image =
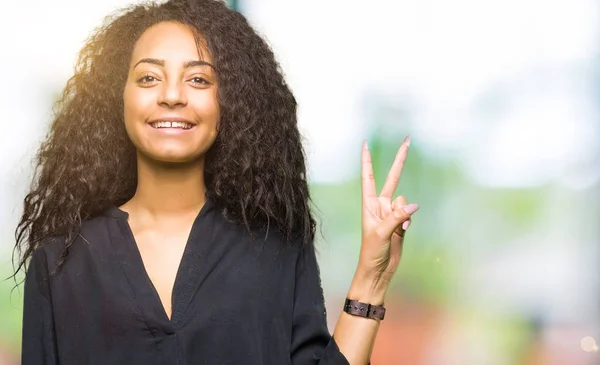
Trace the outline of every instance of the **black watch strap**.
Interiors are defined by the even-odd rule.
[[[347,313],[352,315],[359,316],[367,318],[379,320],[383,320],[385,316],[386,308],[382,305],[372,305],[367,303],[363,303],[356,300],[352,300],[347,297],[345,303],[343,310]]]

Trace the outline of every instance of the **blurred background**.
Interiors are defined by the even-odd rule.
[[[360,239],[360,147],[366,138],[372,151],[379,187],[405,134],[413,139],[398,193],[421,206],[408,232],[402,261],[387,299],[388,313],[380,328],[372,360],[373,365],[600,365],[600,281],[599,218],[600,167],[600,3],[593,0],[372,0],[368,2],[321,0],[238,0],[229,4],[245,14],[274,50],[299,103],[299,119],[309,159],[312,192],[322,232],[318,242],[320,265],[332,331],[357,262]],[[0,15],[1,72],[0,103],[4,118],[0,142],[0,270],[2,280],[11,274],[14,231],[31,177],[32,159],[49,126],[51,106],[70,75],[78,51],[90,31],[108,14],[131,0],[35,0],[2,4]],[[21,339],[22,285],[16,288],[13,279],[0,281],[0,365],[18,365]]]

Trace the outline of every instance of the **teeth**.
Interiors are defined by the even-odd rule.
[[[188,129],[192,128],[192,124],[181,122],[160,121],[158,121],[160,122],[155,122],[150,125],[155,128],[179,128]]]

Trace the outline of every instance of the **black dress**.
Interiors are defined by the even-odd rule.
[[[22,365],[138,365],[210,364],[279,365],[292,364],[349,365],[327,329],[324,303],[314,246],[284,245],[275,233],[252,242],[245,228],[228,223],[209,198],[193,224],[178,271],[172,294],[172,319],[167,317],[158,295],[147,274],[127,220],[127,213],[114,206],[83,224],[81,235],[71,247],[65,264],[57,275],[52,275],[64,244],[60,238],[55,238],[34,253],[26,276],[23,325]]]

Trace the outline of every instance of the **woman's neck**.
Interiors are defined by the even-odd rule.
[[[206,188],[204,180],[204,156],[193,163],[178,164],[150,161],[146,158],[138,156],[138,180],[136,192],[132,199],[123,206],[127,209],[145,213],[155,216],[176,215],[189,213],[193,211],[198,212],[204,204],[206,199]]]

